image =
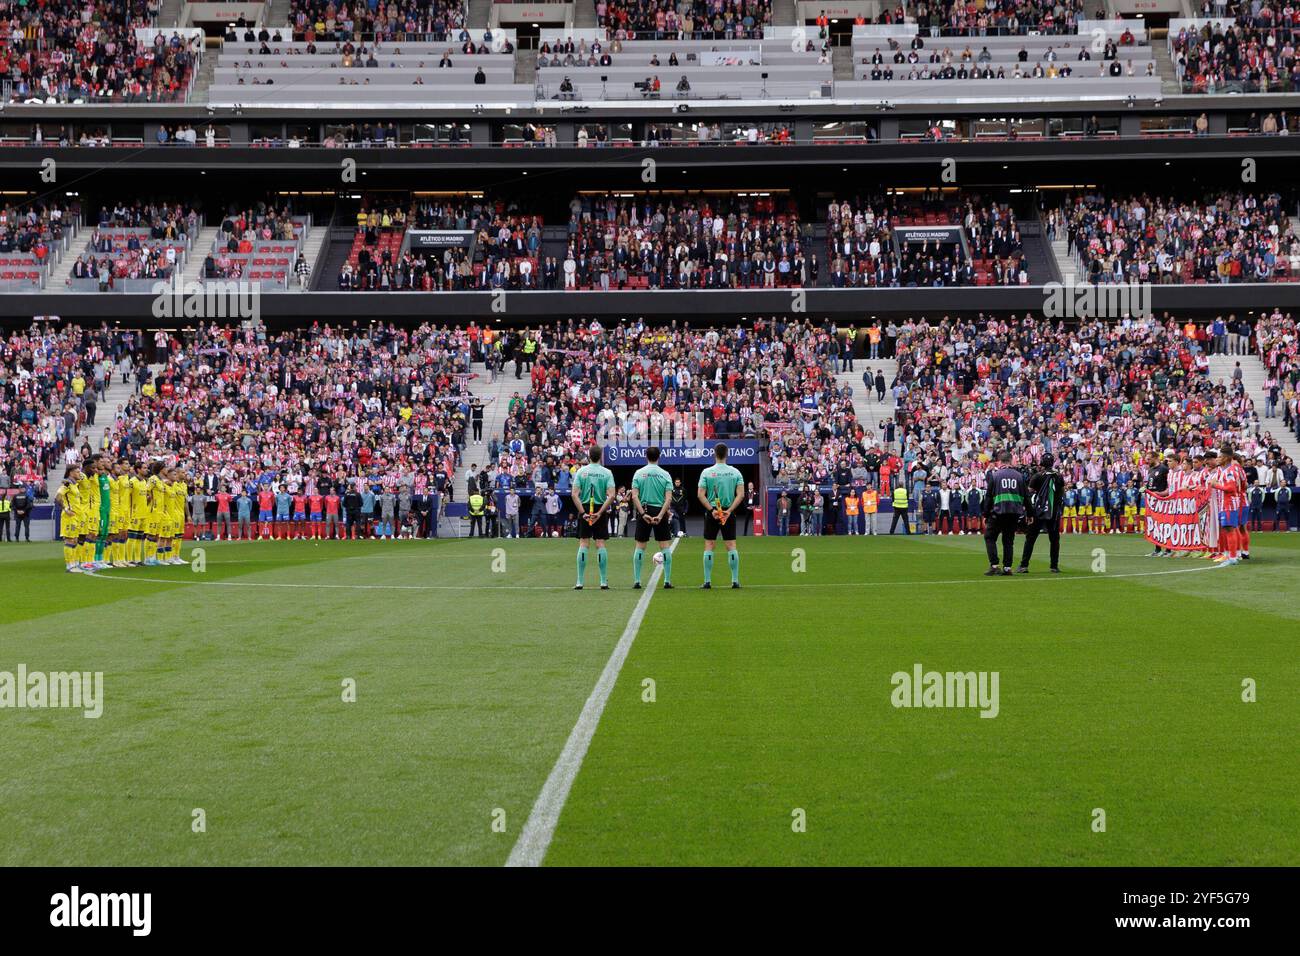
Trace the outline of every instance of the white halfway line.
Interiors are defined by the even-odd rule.
[[[506,862],[506,867],[536,867],[541,865],[548,849],[575,778],[581,767],[608,700],[657,588],[662,566],[656,564],[645,592],[638,601],[620,638],[584,706],[560,754],[535,802],[517,841]],[[679,539],[675,539],[669,551],[675,551]]]

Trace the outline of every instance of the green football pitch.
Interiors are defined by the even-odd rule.
[[[716,563],[713,591],[703,592],[699,538],[676,544],[673,591],[631,591],[631,543],[611,543],[611,591],[598,591],[593,557],[585,592],[575,593],[572,540],[207,544],[199,566],[65,574],[55,545],[0,544],[0,681],[6,673],[103,672],[103,714],[94,720],[73,709],[0,708],[0,863],[7,865],[505,864],[524,832],[545,864],[1295,865],[1300,862],[1300,600],[1300,534],[1256,534],[1250,563],[1223,569],[1195,559],[1152,559],[1138,537],[1066,537],[1060,576],[1046,573],[1045,539],[1029,576],[984,578],[983,540],[973,537],[743,539],[742,590],[730,590],[725,559]],[[915,702],[960,704],[944,674],[972,674],[997,692],[996,706],[898,706],[901,680],[938,672],[939,691]],[[635,637],[585,749],[572,750],[615,649]],[[532,811],[550,791],[553,828]]]

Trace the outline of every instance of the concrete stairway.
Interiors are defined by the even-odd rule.
[[[895,359],[881,359],[855,358],[854,371],[836,373],[835,378],[837,385],[842,388],[846,385],[852,388],[852,398],[856,416],[867,430],[874,433],[883,440],[883,435],[878,426],[883,419],[893,417],[895,413],[895,403],[892,386],[899,367]],[[883,372],[886,384],[885,401],[877,402],[874,386],[869,390],[865,388],[862,376],[869,369],[873,374],[878,371]]]
[[[491,384],[489,375],[481,364],[476,364],[473,369],[475,376],[469,380],[469,393],[485,402],[482,444],[474,445],[471,437],[465,450],[461,467],[462,472],[476,462],[481,469],[486,468],[489,460],[488,444],[494,436],[504,441],[502,430],[508,415],[508,403],[516,391],[523,397],[530,392],[530,380],[526,375],[518,380],[514,378],[514,363],[508,361],[497,382]]]
[[[1022,243],[1024,254],[1024,265],[1031,284],[1041,285],[1057,280],[1056,271],[1059,265],[1054,249],[1040,229],[1024,228],[1022,232]]]
[[[113,424],[115,414],[120,404],[125,405],[134,393],[134,382],[122,380],[119,371],[115,369],[112,383],[106,390],[104,399],[97,404],[95,424],[87,426],[78,437],[78,443],[84,438],[93,450],[99,451],[102,447],[103,438]]]
[[[209,101],[209,91],[215,75],[215,71],[219,57],[219,49],[212,48],[204,50],[202,59],[199,65],[199,69],[189,96],[189,103],[204,104]],[[203,144],[200,130],[199,146]]]
[[[1153,35],[1150,40],[1152,56],[1155,62],[1157,71],[1161,79],[1162,93],[1166,95],[1180,93],[1181,89],[1177,79],[1176,69],[1169,51],[1166,35],[1167,31],[1159,31],[1159,37]]]
[[[189,256],[182,274],[182,279],[184,283],[196,282],[200,280],[204,260],[211,251],[219,233],[218,227],[202,227],[199,232],[189,252]]]
[[[327,225],[314,225],[308,230],[304,243],[303,252],[309,268],[314,268],[327,240],[330,231]],[[289,280],[289,289],[295,292],[300,291],[299,283],[295,274]]]
[[[575,29],[589,29],[598,27],[595,9],[595,0],[574,0],[574,18],[573,25]]]
[[[833,78],[837,81],[852,81],[854,77],[854,67],[852,49],[847,46],[837,46],[832,48],[832,60]]]
[[[1063,238],[1058,238],[1050,243],[1051,248],[1061,275],[1061,283],[1067,285],[1073,282],[1080,282],[1087,278],[1079,276],[1079,270],[1074,257],[1070,254],[1067,239]]]
[[[291,7],[291,0],[271,0],[266,9],[267,13],[264,23],[273,33],[276,28],[288,26]],[[286,34],[285,39],[289,39]]]
[[[519,84],[535,85],[537,78],[537,62],[538,54],[536,49],[521,49],[517,47],[514,56],[514,83]]]
[[[183,0],[163,0],[159,12],[157,24],[159,28],[168,28],[177,26],[183,5]]]
[[[465,26],[471,30],[480,31],[489,27],[489,19],[493,4],[493,0],[469,0]]]
[[[1270,432],[1285,454],[1294,461],[1300,461],[1300,443],[1292,432],[1285,427],[1280,409],[1274,418],[1264,418],[1266,397],[1264,386],[1267,377],[1267,371],[1258,356],[1253,355],[1215,355],[1209,357],[1209,374],[1215,383],[1231,384],[1236,363],[1240,362],[1242,370],[1242,381],[1258,415],[1261,434]]]
[[[795,26],[796,6],[795,0],[772,0],[772,26]]]
[[[87,244],[86,238],[80,235],[72,241],[68,250],[64,253],[62,261],[51,266],[45,282],[44,291],[54,293],[65,294],[71,291],[68,286],[73,267],[84,251]]]

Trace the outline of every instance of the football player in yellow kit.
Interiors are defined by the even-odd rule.
[[[130,489],[129,466],[124,461],[118,461],[112,465],[111,487],[112,491],[110,523],[109,560],[113,567],[122,568],[128,566],[127,541],[130,522]]]
[[[146,566],[156,566],[161,563],[159,556],[162,552],[160,539],[164,508],[164,483],[160,475],[163,467],[161,462],[155,462],[147,468],[146,489],[148,504],[145,525],[144,558],[142,563]]]
[[[144,538],[149,509],[149,500],[146,469],[142,466],[137,466],[132,474],[128,469],[130,497],[130,520],[128,534],[128,566],[139,566],[144,559]]]
[[[188,490],[182,469],[178,467],[168,468],[168,505],[169,511],[168,564],[181,565],[186,563],[181,554],[184,534],[185,516],[185,508]]]
[[[66,571],[72,573],[81,573],[81,539],[85,509],[81,480],[83,476],[79,466],[73,465],[68,467],[63,483],[56,493],[55,499],[61,509],[60,524],[60,533],[64,543],[64,555]]]

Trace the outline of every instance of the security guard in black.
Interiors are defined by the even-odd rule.
[[[1012,575],[1014,541],[1016,529],[1025,516],[1029,503],[1027,482],[1022,472],[1010,466],[1011,452],[1004,450],[998,453],[998,465],[987,473],[984,503],[985,531],[985,544],[990,566],[986,576]],[[1002,546],[1002,563],[999,571],[997,544],[1000,538]]]

